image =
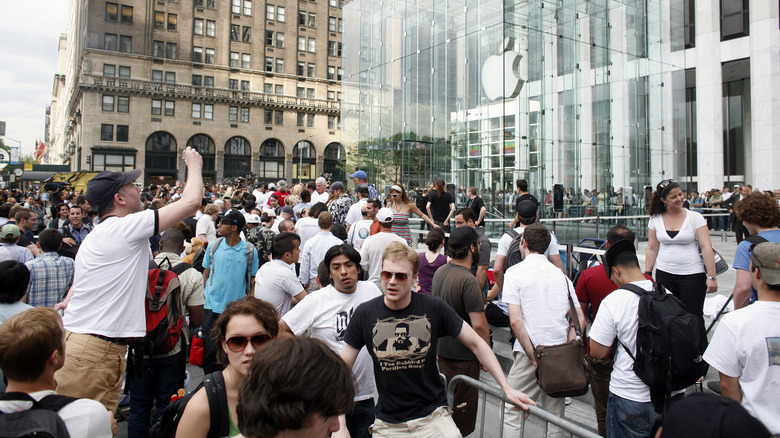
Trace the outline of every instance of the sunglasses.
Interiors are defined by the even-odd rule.
[[[399,196],[398,192],[393,194],[388,195],[393,198],[395,198]]]
[[[409,277],[408,274],[404,273],[396,272],[395,273],[387,271],[381,271],[380,275],[382,279],[386,281],[390,281],[393,277],[395,277],[397,281],[402,282],[406,281]]]
[[[658,184],[657,187],[660,190],[658,191],[665,189],[669,184],[673,183],[677,183],[678,182],[674,179],[665,179]]]
[[[251,342],[252,346],[257,349],[261,346],[273,338],[267,334],[259,334],[248,337],[242,336],[235,336],[230,338],[226,340],[227,347],[234,352],[239,352],[243,351],[246,347],[248,342]]]

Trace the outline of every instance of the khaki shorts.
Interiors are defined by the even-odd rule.
[[[402,423],[390,423],[377,419],[370,428],[373,437],[400,438],[459,438],[461,435],[452,418],[452,412],[448,407],[444,406],[437,409],[428,416],[412,420]]]

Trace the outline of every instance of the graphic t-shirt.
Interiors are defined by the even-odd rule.
[[[344,342],[358,350],[366,346],[373,360],[375,377],[379,396],[376,413],[377,418],[390,423],[399,423],[427,416],[439,407],[446,405],[445,387],[439,376],[436,357],[438,338],[445,336],[458,337],[464,322],[445,302],[438,298],[412,292],[410,305],[401,310],[393,311],[384,304],[384,298],[380,296],[359,306],[355,311],[346,332]]]

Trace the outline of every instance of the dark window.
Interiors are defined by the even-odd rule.
[[[106,33],[104,36],[104,50],[112,51],[116,51],[117,47],[117,35],[115,34]]]
[[[721,12],[721,40],[726,40],[749,35],[749,0],[720,0]]]
[[[170,31],[176,31],[177,29],[177,15],[175,14],[168,14],[167,21],[167,30]]]
[[[177,59],[177,44],[168,42],[167,44],[166,42],[166,58],[174,60]]]
[[[103,67],[103,76],[106,77],[115,77],[116,66],[114,65],[108,64],[104,64]]]
[[[102,124],[101,127],[101,141],[113,141],[113,125],[107,124]]]
[[[214,86],[214,77],[212,76],[204,76],[204,81],[203,83],[205,87],[213,88]]]
[[[250,91],[250,82],[247,80],[242,80],[241,83],[241,91]]]
[[[165,16],[164,12],[157,12],[157,10],[154,14],[154,29],[163,30],[164,30],[165,26]]]
[[[105,20],[108,21],[117,21],[118,17],[118,5],[115,3],[106,3],[105,16]]]
[[[119,51],[123,53],[131,53],[132,51],[132,37],[130,36],[121,35],[120,40]]]
[[[231,41],[239,41],[240,27],[239,25],[233,24],[231,26],[231,30],[230,37]]]
[[[229,89],[234,90],[238,90],[238,85],[239,81],[236,79],[229,79]]]
[[[119,96],[117,99],[117,112],[122,113],[129,113],[129,100],[130,98],[126,96]]]
[[[119,66],[118,75],[119,78],[130,78],[131,67],[127,66]]]
[[[153,56],[156,57],[160,58],[164,57],[165,45],[166,44],[162,41],[154,41],[153,44]]]
[[[132,24],[133,22],[133,8],[132,6],[122,5],[121,10],[121,22],[127,24]]]
[[[200,75],[192,75],[192,85],[195,86],[201,86],[202,84],[202,76]]]
[[[121,142],[126,142],[128,141],[129,129],[128,125],[117,125],[116,128],[116,141]]]
[[[251,31],[253,29],[249,26],[243,26],[242,29],[242,41],[246,43],[251,43]]]

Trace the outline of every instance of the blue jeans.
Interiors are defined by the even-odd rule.
[[[635,402],[618,396],[610,392],[608,397],[606,418],[607,432],[607,438],[645,438],[650,436],[655,422],[661,415],[655,412],[652,402]]]
[[[127,377],[130,390],[130,407],[128,419],[128,436],[132,438],[138,437],[143,438],[148,437],[150,425],[150,419],[154,422],[158,421],[165,407],[170,403],[170,399],[183,385],[185,374],[185,365],[182,358],[184,351],[172,356],[160,358],[144,358],[141,364],[134,358],[133,363],[133,369],[129,371]],[[156,414],[151,419],[151,410],[156,401]],[[139,364],[141,369],[139,376],[138,371]]]
[[[371,436],[369,429],[375,420],[375,403],[373,398],[368,398],[370,399],[354,402],[352,411],[346,414],[346,422],[347,428],[352,438],[370,438]]]

